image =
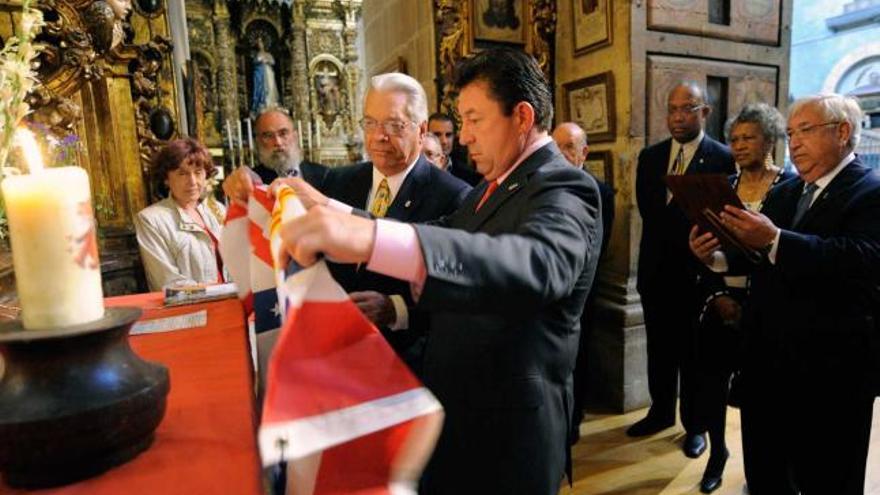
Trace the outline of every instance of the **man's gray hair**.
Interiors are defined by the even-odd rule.
[[[785,137],[785,121],[782,115],[776,108],[764,103],[751,103],[744,106],[737,115],[728,120],[725,126],[725,135],[727,140],[730,141],[730,135],[734,127],[739,124],[752,123],[758,125],[765,140],[773,143]]]
[[[427,99],[425,91],[421,84],[413,78],[401,73],[393,72],[373,76],[370,80],[370,87],[367,92],[372,90],[384,92],[400,92],[405,94],[407,99],[406,111],[410,119],[417,124],[421,124],[427,122],[428,116],[427,103]]]
[[[859,144],[863,114],[862,110],[856,98],[838,94],[830,93],[807,96],[794,101],[789,109],[789,118],[797,114],[809,105],[814,106],[819,112],[824,120],[828,122],[846,122],[850,124],[851,132],[847,145],[853,150]]]

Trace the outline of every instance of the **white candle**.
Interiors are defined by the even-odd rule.
[[[237,120],[236,123],[237,136],[238,142],[237,140],[238,157],[239,161],[238,166],[244,163],[243,143],[242,136],[242,131],[241,120]]]
[[[253,147],[252,130],[251,119],[247,117],[246,121],[246,125],[248,141],[248,147],[249,163],[251,168],[254,168]]]
[[[234,165],[234,155],[232,135],[231,124],[230,119],[226,119],[226,128],[227,142],[229,151],[230,159]]]
[[[310,157],[313,152],[312,147],[312,129],[311,122],[312,121],[308,120],[306,121],[307,127],[307,144],[309,149]]]
[[[302,133],[301,120],[297,120],[297,125],[298,143],[301,151],[303,148],[303,137]]]
[[[90,322],[102,318],[104,311],[95,222],[93,217],[88,176],[84,169],[77,167],[62,167],[43,170],[38,151],[25,151],[32,172],[27,175],[7,176],[1,185],[7,212],[10,238],[17,289],[22,309],[23,324],[26,329],[51,329]]]

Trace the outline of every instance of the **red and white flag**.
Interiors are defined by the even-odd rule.
[[[323,260],[308,269],[289,267],[274,269],[279,304],[278,309],[283,316],[281,331],[270,360],[259,440],[263,464],[269,466],[288,460],[288,494],[365,493],[415,493],[416,483],[432,451],[442,424],[442,409],[438,401],[414,376],[331,276]],[[304,209],[290,188],[281,187],[269,225],[249,230],[270,235],[250,236],[251,242],[267,239],[276,265],[281,250],[280,225],[288,219],[303,213]]]

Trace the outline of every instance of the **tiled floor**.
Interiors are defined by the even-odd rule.
[[[622,415],[608,415],[590,414],[581,426],[581,440],[573,449],[574,484],[572,488],[565,486],[559,495],[674,495],[699,493],[699,482],[708,457],[708,452],[695,461],[687,458],[679,451],[684,431],[679,425],[647,438],[631,439],[625,435],[626,428],[644,415],[646,411],[642,410]],[[739,410],[728,409],[727,443],[731,454],[725,470],[722,486],[714,493],[718,495],[739,495],[743,493],[744,481],[741,450]],[[865,493],[880,495],[880,398],[875,403],[871,447],[868,462],[868,476]],[[821,425],[826,428],[832,425]]]

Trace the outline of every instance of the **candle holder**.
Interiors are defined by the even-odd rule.
[[[153,433],[164,415],[169,384],[168,370],[163,366],[142,360],[131,350],[128,340],[129,329],[141,314],[140,308],[114,307],[105,309],[104,317],[94,322],[49,330],[25,330],[20,320],[0,324],[0,352],[7,363],[5,373],[0,382],[0,470],[7,485],[18,488],[36,488],[56,486],[88,478],[130,460],[148,448],[153,440]]]

